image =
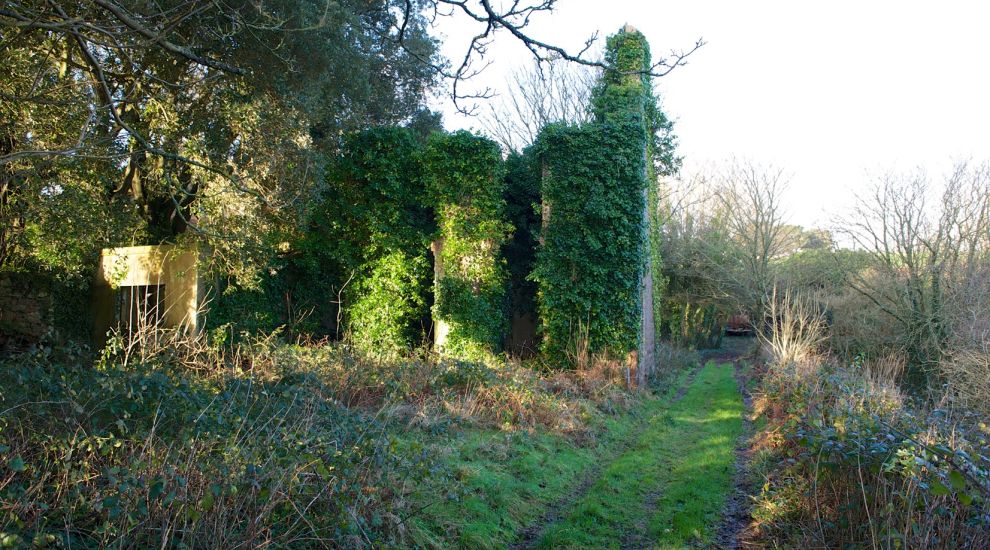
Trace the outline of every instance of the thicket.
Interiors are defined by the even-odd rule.
[[[821,355],[825,341],[825,318],[814,305],[783,297],[771,339],[767,343],[769,362],[759,390],[755,410],[768,423],[757,439],[755,462],[762,489],[755,499],[753,536],[787,546],[867,546],[897,548],[986,548],[990,531],[990,481],[986,427],[980,417],[947,402],[929,403],[913,399],[897,386],[905,367],[905,358],[896,356],[847,363],[831,361]]]

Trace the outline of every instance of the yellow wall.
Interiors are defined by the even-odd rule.
[[[98,345],[104,343],[106,332],[112,327],[116,293],[121,286],[164,285],[164,310],[163,321],[166,327],[182,327],[193,332],[201,330],[200,310],[204,297],[204,285],[197,268],[199,253],[197,247],[183,247],[176,245],[159,245],[103,249],[97,271],[94,292],[94,338]]]

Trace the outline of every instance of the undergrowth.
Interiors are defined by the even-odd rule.
[[[380,359],[363,355],[344,344],[286,345],[273,338],[253,339],[224,350],[163,339],[156,349],[112,348],[95,360],[81,350],[40,348],[0,361],[0,543],[12,548],[28,545],[81,548],[129,547],[366,547],[413,543],[423,539],[423,518],[432,511],[424,502],[440,509],[463,501],[465,493],[427,482],[463,476],[463,465],[447,459],[454,453],[477,458],[510,441],[512,459],[523,464],[535,453],[583,452],[609,420],[630,409],[640,397],[625,390],[614,368],[604,365],[568,373],[549,373],[492,357],[475,363],[441,358],[425,353],[400,359]],[[469,536],[462,531],[441,537]]]
[[[798,308],[790,308],[790,313],[779,316],[775,331],[793,333],[768,339],[770,354],[754,408],[763,428],[754,440],[753,469],[762,488],[755,498],[750,536],[754,543],[793,547],[951,548],[990,548],[990,433],[984,419],[946,401],[934,402],[909,397],[897,385],[897,374],[903,370],[897,358],[840,365],[814,353],[820,324]]]

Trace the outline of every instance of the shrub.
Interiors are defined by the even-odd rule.
[[[110,360],[94,369],[79,355],[54,355],[45,348],[4,362],[0,373],[2,391],[0,497],[5,513],[0,525],[5,542],[17,546],[32,544],[90,548],[115,546],[170,547],[294,546],[329,540],[345,546],[366,545],[385,540],[389,530],[373,527],[395,522],[397,480],[426,475],[428,463],[392,452],[393,441],[375,420],[339,406],[323,379],[296,363],[265,363],[266,352],[254,353],[253,374],[231,369],[210,369],[199,375],[155,361],[126,366]]]

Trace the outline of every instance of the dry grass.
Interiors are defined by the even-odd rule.
[[[962,406],[978,411],[985,417],[990,417],[990,345],[986,344],[968,349],[959,349],[950,353],[946,359],[940,365],[941,371],[947,382],[949,394]]]
[[[897,321],[878,307],[866,297],[851,288],[846,288],[825,298],[831,314],[831,322],[829,326],[829,346],[833,354],[845,360],[851,360],[858,355],[870,357],[885,355],[903,346],[903,334],[899,331]],[[879,285],[884,283],[864,273],[867,282]]]
[[[824,312],[810,298],[786,291],[782,294],[774,292],[769,304],[769,316],[774,324],[768,334],[761,333],[760,337],[768,364],[774,368],[793,371],[799,378],[814,375],[817,365],[821,362],[822,345],[826,342],[825,319]]]

